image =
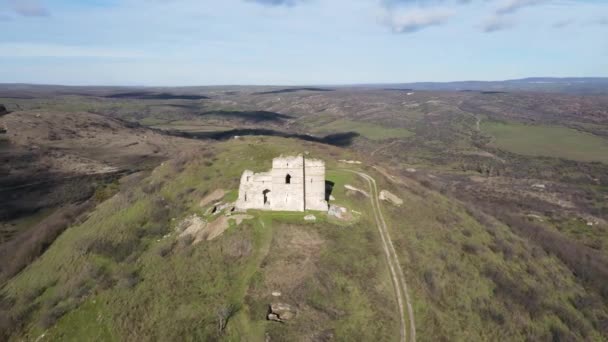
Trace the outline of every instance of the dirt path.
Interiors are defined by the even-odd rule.
[[[416,338],[416,330],[413,309],[402,269],[396,252],[389,233],[387,225],[381,210],[378,198],[378,192],[375,179],[367,174],[350,170],[344,170],[355,173],[367,181],[370,189],[370,199],[375,219],[381,238],[383,247],[389,268],[398,305],[400,314],[401,332],[401,336],[400,341],[404,342],[408,341],[406,315],[409,317],[409,329],[410,333],[409,338],[409,342],[415,342]],[[403,309],[407,307],[407,314]],[[406,304],[404,307],[404,299]]]
[[[372,150],[371,156],[373,156],[378,152],[382,150],[390,147],[395,144],[400,142],[400,140],[396,140],[386,145],[384,145],[380,147],[373,151]]]

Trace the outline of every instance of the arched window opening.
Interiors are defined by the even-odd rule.
[[[263,195],[264,205],[266,205],[270,203],[269,201],[269,197],[268,195],[270,192],[271,191],[267,189],[263,191]]]
[[[285,180],[285,184],[291,184],[291,175],[287,174]]]

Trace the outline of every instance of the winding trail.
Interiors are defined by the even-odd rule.
[[[344,170],[358,175],[367,181],[370,189],[370,199],[377,227],[381,237],[383,247],[389,268],[397,302],[399,308],[401,328],[400,341],[405,342],[416,342],[416,330],[413,309],[404,275],[385,220],[380,207],[380,203],[378,199],[378,192],[375,179],[369,175],[361,172],[345,169]],[[409,339],[407,332],[408,329],[406,321],[406,314],[409,321]],[[406,307],[407,313],[404,311]]]
[[[378,152],[382,150],[386,149],[397,143],[401,142],[401,140],[396,140],[386,145],[384,145],[380,147],[373,151],[372,150],[371,156],[373,156]]]

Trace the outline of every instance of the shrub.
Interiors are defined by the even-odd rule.
[[[494,282],[496,286],[494,291],[496,295],[504,297],[506,304],[512,301],[522,306],[533,316],[534,316],[540,313],[543,307],[543,296],[537,287],[531,287],[519,280],[513,280],[495,265],[488,264],[483,270],[483,274]]]
[[[139,240],[135,237],[128,237],[125,239],[118,242],[108,240],[104,238],[94,239],[89,242],[86,248],[86,252],[93,253],[112,259],[117,262],[123,261],[133,254],[138,252],[139,248]]]
[[[479,253],[480,247],[477,245],[469,242],[465,242],[462,246],[462,250],[467,253],[469,254],[473,254],[475,255]]]
[[[423,278],[426,284],[429,291],[435,296],[438,294],[438,288],[434,272],[431,270],[425,270],[423,274]]]

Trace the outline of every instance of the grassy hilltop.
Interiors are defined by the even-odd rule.
[[[214,340],[263,340],[267,334],[273,340],[322,339],[332,335],[335,340],[391,340],[398,335],[397,308],[367,197],[345,192],[344,183],[367,189],[364,182],[335,160],[358,158],[342,149],[281,138],[249,137],[229,141],[172,159],[150,172],[131,175],[120,182],[116,193],[98,206],[88,217],[65,231],[44,255],[8,283],[2,291],[4,316],[13,319],[13,338],[49,340]],[[420,340],[538,339],[556,335],[600,341],[599,319],[608,313],[593,294],[587,291],[558,259],[513,234],[508,227],[434,191],[428,190],[412,179],[399,177],[396,184],[367,165],[362,168],[377,179],[381,189],[389,189],[404,200],[403,206],[382,205],[410,286]],[[318,213],[316,223],[305,223],[302,213],[253,213],[252,218],[230,228],[216,239],[195,244],[189,239],[179,237],[175,231],[178,221],[193,213],[206,217],[207,208],[199,205],[202,198],[218,188],[228,191],[226,198],[234,200],[241,170],[248,168],[258,171],[269,168],[271,159],[281,153],[305,152],[328,161],[328,178],[335,182],[335,201],[362,213],[349,223],[333,221]],[[264,320],[273,290],[282,292],[281,299],[298,307],[298,318],[284,324]],[[218,311],[229,307],[230,316],[224,332],[218,331]]]

